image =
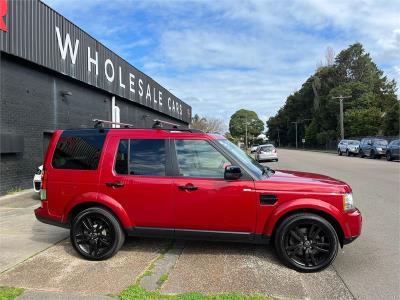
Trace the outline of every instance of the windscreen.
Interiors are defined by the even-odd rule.
[[[377,145],[382,146],[386,146],[388,144],[386,140],[376,140],[373,142]]]

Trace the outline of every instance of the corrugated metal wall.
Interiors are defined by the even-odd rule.
[[[122,97],[189,123],[191,118],[191,107],[173,95],[166,89],[162,87],[150,77],[141,72],[79,28],[70,22],[43,3],[38,0],[14,1],[8,0],[8,10],[5,20],[9,32],[0,31],[0,50],[20,57],[64,74]],[[73,50],[76,40],[80,41],[75,65],[71,62],[69,50],[65,61],[61,56],[56,33],[56,25],[59,29],[63,43],[65,42],[66,33],[70,35]],[[110,82],[106,77],[104,66],[106,59],[110,59],[114,67],[114,81]],[[92,71],[88,72],[88,47],[90,47],[91,57],[95,59],[95,51],[98,51],[98,75],[96,75],[95,68],[92,63]],[[129,72],[135,76],[135,93],[131,92],[129,88]],[[143,96],[139,95],[138,78],[143,80]],[[158,91],[162,91],[162,105],[154,100],[154,94],[158,100]],[[146,97],[146,91],[148,84],[151,88],[151,99]],[[122,72],[121,78],[125,88],[120,87],[119,66]],[[173,107],[173,102],[178,104]],[[179,112],[182,107],[182,113]]]

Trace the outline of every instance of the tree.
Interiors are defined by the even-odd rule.
[[[268,130],[267,134],[270,140],[277,141],[277,132],[281,133],[279,138],[282,145],[288,145],[293,144],[295,132],[292,122],[301,122],[306,119],[311,119],[311,122],[303,122],[304,126],[298,126],[298,135],[299,139],[306,137],[306,142],[308,146],[322,147],[340,137],[339,108],[339,100],[332,98],[341,95],[352,97],[344,100],[345,124],[345,136],[357,136],[378,134],[393,135],[399,135],[399,102],[396,92],[396,81],[388,79],[376,65],[360,43],[356,43],[338,53],[332,65],[333,51],[327,49],[326,54],[327,63],[319,67],[303,84],[300,89],[288,96],[284,105],[277,113],[267,121]]]
[[[247,123],[247,130],[248,138],[253,138],[258,136],[264,129],[264,125],[262,121],[257,116],[256,112],[243,109],[240,109],[234,113],[231,117],[229,124],[229,130],[232,137],[240,139],[244,139],[246,134],[246,121]]]
[[[192,128],[201,130],[205,132],[216,133],[222,133],[224,130],[224,125],[222,120],[215,118],[210,118],[200,117],[199,115],[195,114],[196,115],[192,118],[191,127]]]
[[[393,136],[399,136],[400,134],[400,130],[399,126],[400,124],[400,105],[398,100],[386,113],[384,116],[383,121],[383,133],[384,135]]]
[[[382,122],[382,112],[378,108],[374,107],[362,109],[353,109],[347,110],[344,114],[344,121],[346,130],[345,133],[347,137],[353,137],[378,135]]]

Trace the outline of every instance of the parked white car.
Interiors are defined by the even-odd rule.
[[[41,177],[43,169],[43,165],[40,165],[34,175],[33,182],[33,187],[35,192],[39,193],[41,188]]]
[[[275,146],[271,144],[264,144],[266,145],[262,145],[258,146],[255,156],[255,159],[260,162],[263,161],[278,161],[278,155]]]
[[[253,144],[250,149],[251,153],[255,153],[257,150],[259,146],[258,144]]]

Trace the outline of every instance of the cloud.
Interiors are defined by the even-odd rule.
[[[193,113],[220,118],[227,123],[231,114],[237,109],[248,108],[257,112],[264,121],[276,113],[290,94],[301,87],[302,83],[314,72],[317,63],[324,60],[325,49],[330,45],[337,53],[354,42],[361,42],[377,64],[390,78],[400,79],[400,3],[396,1],[383,1],[363,0],[357,1],[339,0],[331,1],[313,0],[281,1],[239,0],[199,1],[158,0],[140,1],[128,0],[124,1],[86,0],[84,6],[80,1],[44,0],[102,42],[193,106]],[[91,19],[86,18],[88,14],[96,17]]]

